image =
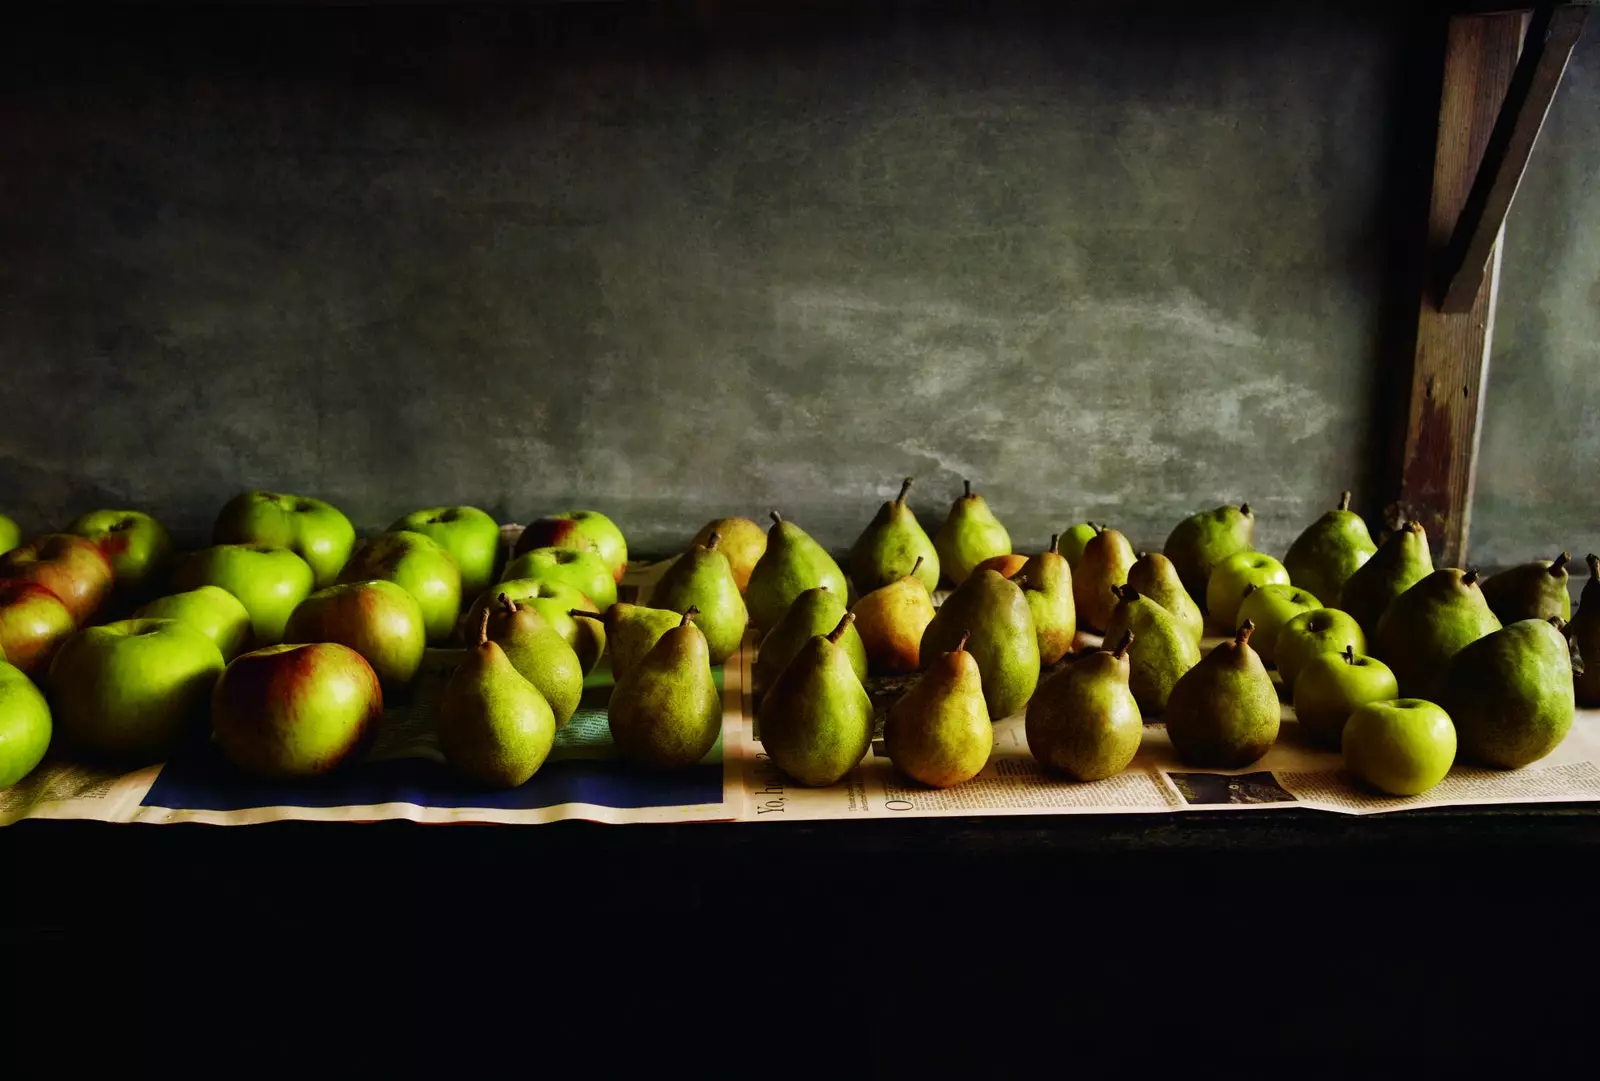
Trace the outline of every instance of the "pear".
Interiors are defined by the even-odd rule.
[[[1584,587],[1577,615],[1568,629],[1569,636],[1583,663],[1581,672],[1575,670],[1575,692],[1578,705],[1588,708],[1600,706],[1600,556],[1589,554],[1587,560],[1590,576]]]
[[[519,673],[500,646],[488,638],[489,612],[486,608],[480,618],[477,645],[467,653],[448,681],[439,704],[438,738],[443,754],[454,769],[471,782],[488,787],[515,788],[526,782],[542,766],[553,745],[557,724],[551,707],[538,690]]]
[[[1012,550],[1011,540],[1006,529],[996,518],[982,497],[973,493],[969,480],[964,482],[964,495],[954,501],[935,539],[935,547],[944,576],[957,587],[969,579],[980,563],[994,556],[1009,554]]]
[[[1077,630],[1076,607],[1071,566],[1059,552],[1060,534],[1052,536],[1049,550],[1029,558],[1014,580],[1022,587],[1033,618],[1038,641],[1041,666],[1057,663],[1071,649]]]
[[[1141,553],[1128,572],[1127,585],[1138,591],[1140,595],[1154,601],[1169,612],[1174,618],[1198,643],[1204,634],[1204,617],[1199,607],[1184,587],[1174,564],[1162,553]]]
[[[828,552],[798,526],[783,519],[776,511],[770,513],[774,524],[768,531],[767,548],[752,571],[745,596],[750,622],[763,635],[774,627],[797,596],[805,590],[820,587],[828,588],[843,602],[848,596],[848,584],[843,573]]]
[[[1023,709],[1038,683],[1040,664],[1038,641],[1029,604],[1020,588],[993,570],[984,570],[970,577],[939,607],[923,636],[919,653],[924,667],[941,654],[954,651],[956,644],[970,634],[966,648],[979,666],[990,716],[998,721]]]
[[[1237,506],[1227,505],[1193,515],[1179,523],[1168,537],[1163,551],[1176,567],[1181,581],[1191,597],[1204,610],[1206,589],[1214,564],[1228,556],[1252,548],[1255,520],[1248,503]]]
[[[919,573],[922,562],[920,555],[909,572],[898,580],[877,588],[860,599],[851,610],[857,615],[853,626],[864,647],[868,670],[890,674],[914,673],[919,667],[921,637],[936,613],[926,583]]]
[[[1196,768],[1240,769],[1262,758],[1278,737],[1281,711],[1277,693],[1259,656],[1248,643],[1255,627],[1247,621],[1232,640],[1221,643],[1179,680],[1169,697],[1165,719],[1169,736],[1180,760]]]
[[[766,532],[756,523],[747,518],[736,517],[717,519],[707,523],[693,539],[691,545],[708,543],[712,532],[720,537],[718,549],[729,561],[735,581],[742,595],[746,589],[753,569],[765,550],[767,542]]]
[[[1559,745],[1574,723],[1574,678],[1567,640],[1561,632],[1560,618],[1518,620],[1463,647],[1450,662],[1442,704],[1455,724],[1460,753],[1481,764],[1508,769],[1520,768],[1546,756]]]
[[[838,625],[846,610],[844,594],[823,586],[803,592],[797,597],[779,622],[762,641],[752,672],[752,692],[759,699],[776,682],[791,661],[811,638],[828,633]],[[868,673],[868,659],[863,640],[852,622],[837,641],[837,646],[848,658],[859,680],[864,682]]]
[[[1130,586],[1121,586],[1114,589],[1119,600],[1111,615],[1105,633],[1106,641],[1120,641],[1125,634],[1132,633],[1134,644],[1130,651],[1129,686],[1144,716],[1153,716],[1164,712],[1172,689],[1180,678],[1200,660],[1199,642],[1168,611]]]
[[[1283,562],[1289,574],[1291,583],[1306,590],[1331,607],[1338,607],[1343,583],[1371,558],[1376,549],[1365,523],[1359,515],[1349,510],[1351,492],[1344,491],[1337,507],[1325,513],[1301,533],[1288,550]]]
[[[578,609],[570,610],[569,615],[574,618],[602,623],[610,650],[613,684],[621,680],[628,670],[647,654],[667,631],[681,624],[681,614],[674,611],[623,602],[611,605],[604,615]]]
[[[1129,570],[1136,561],[1132,546],[1119,531],[1102,527],[1086,545],[1079,563],[1072,573],[1072,579],[1078,626],[1090,631],[1104,632],[1117,601],[1113,589],[1126,584]]]
[[[490,641],[498,645],[517,672],[537,689],[549,705],[558,727],[565,726],[577,708],[582,694],[584,675],[583,667],[576,653],[563,637],[532,607],[520,604],[502,594],[497,608],[487,611],[487,633]]]
[[[858,594],[862,596],[897,581],[907,574],[916,573],[930,595],[937,587],[940,574],[939,558],[933,544],[906,503],[906,498],[914,479],[907,476],[903,481],[897,498],[883,505],[855,543],[850,556],[851,577]]]
[[[1141,746],[1143,728],[1139,707],[1129,686],[1131,661],[1127,653],[1135,635],[1125,631],[1113,653],[1101,650],[1082,654],[1044,681],[1028,707],[1024,729],[1030,753],[1042,766],[1065,773],[1078,781],[1102,780],[1125,770]]]
[[[1571,608],[1566,567],[1571,558],[1569,553],[1561,552],[1554,560],[1532,562],[1508,569],[1488,578],[1482,585],[1483,597],[1504,625],[1522,620],[1558,618],[1565,622],[1571,618]]]
[[[1374,555],[1344,582],[1337,607],[1355,618],[1369,638],[1375,633],[1380,618],[1395,599],[1433,571],[1432,559],[1424,529],[1420,522],[1408,521],[1380,545]]]
[[[1419,698],[1439,703],[1450,661],[1463,647],[1501,628],[1501,623],[1487,605],[1477,581],[1479,572],[1446,568],[1431,573],[1393,601],[1378,623],[1371,639],[1372,654],[1387,663],[1396,676],[1402,698]]]
[[[1256,651],[1265,665],[1276,664],[1278,639],[1283,629],[1292,619],[1305,612],[1323,608],[1321,602],[1307,591],[1291,585],[1269,584],[1258,587],[1250,587],[1240,605],[1238,613],[1239,623],[1249,621],[1256,627],[1252,641],[1260,644]]]
[[[1062,536],[1060,543],[1060,553],[1068,562],[1069,566],[1073,571],[1077,570],[1085,546],[1099,531],[1108,527],[1103,524],[1097,525],[1085,522],[1070,527]]]
[[[890,709],[884,727],[885,746],[894,764],[910,778],[934,787],[947,788],[973,778],[984,768],[993,746],[993,729],[982,692],[981,675],[974,658],[965,651],[965,637],[954,650],[935,659],[919,679]]]
[[[743,640],[748,620],[747,608],[728,559],[718,549],[720,534],[713,531],[704,545],[695,544],[669,567],[651,592],[651,606],[683,614],[693,607],[699,611],[694,624],[705,637],[712,666],[720,665],[738,649]]]
[[[822,786],[834,784],[860,763],[870,746],[873,729],[873,706],[846,652],[838,644],[855,619],[847,612],[829,634],[810,637],[786,668],[758,709],[759,737],[769,758],[787,775],[805,785]]]
[[[679,626],[667,631],[637,663],[630,667],[615,687],[609,705],[609,728],[620,757],[638,766],[656,770],[684,769],[699,763],[716,743],[722,729],[722,700],[712,675],[706,638],[692,622],[696,612],[684,613]]]

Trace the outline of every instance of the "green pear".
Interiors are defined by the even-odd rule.
[[[1251,588],[1274,584],[1288,584],[1290,580],[1288,572],[1279,561],[1268,554],[1251,550],[1236,553],[1216,562],[1206,588],[1207,612],[1213,626],[1230,635],[1240,624],[1239,609],[1245,595]],[[1261,639],[1259,635],[1254,640],[1259,643]]]
[[[1291,585],[1270,584],[1259,587],[1250,587],[1240,605],[1238,613],[1239,623],[1250,621],[1256,627],[1252,641],[1261,644],[1256,651],[1265,665],[1276,664],[1276,645],[1282,630],[1292,619],[1304,612],[1322,608],[1321,602],[1307,591]]]
[[[1108,527],[1104,524],[1098,525],[1085,522],[1070,527],[1062,536],[1059,548],[1060,553],[1068,562],[1070,568],[1076,572],[1085,546],[1098,532]]]
[[[1199,644],[1168,611],[1130,586],[1115,587],[1118,600],[1107,626],[1105,636],[1106,641],[1119,641],[1131,632],[1134,643],[1130,649],[1129,686],[1144,716],[1153,716],[1164,712],[1172,689],[1180,678],[1200,660]]]
[[[582,695],[584,671],[578,656],[562,635],[555,631],[539,612],[531,606],[519,603],[502,594],[497,608],[489,611],[488,639],[500,646],[513,668],[539,691],[551,708],[557,727],[565,726],[576,710]]]
[[[969,579],[979,564],[990,558],[1012,553],[1012,542],[1007,531],[994,515],[984,499],[972,492],[970,480],[964,482],[964,495],[954,501],[935,539],[935,547],[944,576],[957,587]]]
[[[1078,566],[1071,572],[1077,625],[1085,630],[1103,632],[1117,603],[1115,589],[1127,583],[1128,572],[1136,560],[1132,547],[1124,535],[1114,529],[1103,528],[1086,544]]]
[[[571,609],[568,614],[574,618],[603,624],[605,637],[610,649],[613,683],[617,682],[648,653],[667,631],[681,624],[681,614],[674,611],[622,602],[610,606],[604,616],[580,609]]]
[[[715,745],[722,731],[722,700],[713,678],[705,636],[692,624],[693,614],[684,614],[679,626],[666,632],[642,659],[630,667],[615,687],[609,705],[609,727],[620,757],[643,768],[661,770],[684,769],[699,763]]]
[[[1583,664],[1581,673],[1575,670],[1574,682],[1577,704],[1586,708],[1600,706],[1600,556],[1591,553],[1587,558],[1590,577],[1583,590],[1578,611],[1568,630],[1570,639],[1577,650]]]
[[[1179,680],[1169,697],[1165,719],[1169,736],[1179,759],[1194,768],[1241,769],[1262,758],[1278,738],[1281,711],[1278,697],[1267,670],[1249,641],[1255,627],[1247,621],[1232,640],[1221,643]]]
[[[850,553],[851,576],[858,594],[863,596],[875,590],[893,583],[909,573],[916,573],[930,594],[937,588],[940,574],[939,558],[932,542],[905,501],[914,479],[907,476],[903,482],[897,498],[884,504],[857,540]]]
[[[894,764],[910,778],[934,787],[944,788],[965,782],[980,773],[987,761],[993,746],[993,729],[982,692],[981,673],[962,640],[955,650],[935,658],[913,686],[890,708],[884,727],[885,746]]]
[[[1174,564],[1162,553],[1140,553],[1128,574],[1127,584],[1149,599],[1164,607],[1190,635],[1198,643],[1204,635],[1204,617],[1199,607],[1184,587]]]
[[[1316,608],[1302,611],[1285,623],[1274,644],[1274,658],[1284,687],[1291,692],[1300,673],[1311,658],[1321,653],[1342,653],[1348,646],[1357,656],[1367,653],[1367,640],[1358,623],[1348,613],[1330,608]]]
[[[1022,587],[1032,615],[1038,640],[1041,665],[1054,664],[1070,651],[1077,630],[1076,603],[1073,587],[1073,573],[1069,564],[1059,551],[1060,534],[1052,536],[1049,550],[1029,558],[1013,580]]]
[[[669,567],[651,592],[651,605],[683,614],[692,607],[698,609],[695,624],[706,638],[712,666],[719,665],[736,652],[743,640],[748,620],[747,608],[728,560],[718,549],[720,534],[712,532],[705,545],[695,544]]]
[[[827,551],[795,524],[784,520],[775,510],[771,514],[774,524],[769,530],[766,549],[752,571],[745,595],[750,621],[760,633],[765,634],[775,626],[793,601],[805,590],[820,587],[828,588],[843,602],[848,596],[848,584],[843,573]]]
[[[1134,636],[1126,631],[1113,653],[1102,650],[1081,654],[1044,681],[1027,708],[1025,734],[1030,752],[1043,767],[1062,772],[1079,781],[1095,781],[1119,774],[1129,765],[1141,745],[1143,728],[1139,707],[1130,688],[1131,663],[1128,652]]]
[[[920,666],[920,642],[927,626],[936,613],[925,580],[918,573],[922,562],[920,557],[908,574],[869,593],[856,602],[851,610],[857,616],[853,626],[863,644],[869,671],[891,674],[915,673]]]
[[[1344,491],[1337,507],[1325,513],[1302,532],[1289,549],[1283,561],[1293,584],[1320,598],[1331,607],[1338,607],[1343,583],[1371,558],[1376,549],[1365,523],[1359,515],[1349,510],[1351,492]]]
[[[1318,653],[1308,658],[1294,685],[1293,702],[1301,733],[1310,743],[1332,749],[1340,748],[1345,722],[1355,710],[1372,702],[1389,701],[1399,698],[1398,684],[1391,670],[1375,657],[1358,656],[1353,646],[1346,645],[1341,653]]]
[[[1450,661],[1463,647],[1501,628],[1501,623],[1489,608],[1477,583],[1478,572],[1446,568],[1431,573],[1394,600],[1381,618],[1371,639],[1372,653],[1389,665],[1397,677],[1401,696],[1439,702]]]
[[[1488,578],[1482,585],[1483,597],[1503,625],[1526,619],[1548,619],[1553,617],[1566,621],[1572,617],[1566,566],[1571,558],[1569,553],[1561,552],[1554,560],[1533,562],[1510,568]]]
[[[586,673],[592,671],[606,651],[606,624],[599,619],[589,620],[573,618],[572,612],[579,610],[592,614],[598,614],[593,601],[574,587],[542,578],[505,580],[485,591],[474,603],[463,620],[464,628],[476,627],[484,611],[497,605],[499,596],[503,594],[522,605],[534,608],[573,648],[582,662]]]
[[[1040,668],[1038,641],[1029,604],[1020,588],[994,570],[982,570],[970,577],[938,608],[923,637],[920,652],[924,668],[938,655],[954,651],[957,642],[970,633],[967,646],[982,674],[986,704],[993,719],[1002,720],[1023,709],[1038,683]]]
[[[526,782],[542,766],[552,748],[557,727],[553,711],[540,692],[517,671],[499,645],[488,639],[489,610],[485,610],[480,621],[477,646],[470,650],[449,679],[439,705],[438,736],[441,750],[453,768],[472,783],[495,788],[515,788]]]
[[[1575,708],[1573,672],[1567,641],[1560,629],[1560,619],[1518,620],[1463,647],[1451,660],[1442,703],[1454,722],[1462,755],[1487,766],[1509,769],[1519,768],[1545,757],[1561,743],[1573,725]]]
[[[1380,618],[1395,599],[1433,572],[1432,558],[1423,526],[1419,522],[1408,521],[1381,544],[1370,559],[1349,576],[1342,587],[1338,607],[1355,618],[1369,638],[1375,633]]]
[[[844,594],[827,587],[818,587],[799,594],[779,622],[762,640],[752,672],[752,691],[759,699],[773,686],[793,659],[811,638],[827,634],[839,624],[846,611]],[[837,646],[848,658],[859,681],[865,681],[868,673],[868,658],[863,641],[852,620],[836,641]]]
[[[834,784],[857,766],[868,752],[873,732],[873,707],[849,657],[838,643],[855,618],[846,612],[830,634],[814,636],[803,645],[762,702],[757,715],[758,735],[768,756],[787,776],[812,787]]]
[[[1193,599],[1204,609],[1207,585],[1215,564],[1228,556],[1252,548],[1255,520],[1248,503],[1237,506],[1227,505],[1193,515],[1179,523],[1168,537],[1163,551],[1176,567],[1181,581]]]

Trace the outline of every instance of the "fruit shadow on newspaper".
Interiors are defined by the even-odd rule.
[[[1279,785],[1270,770],[1240,775],[1171,772],[1167,774],[1187,804],[1195,806],[1291,803],[1298,802],[1294,796]]]

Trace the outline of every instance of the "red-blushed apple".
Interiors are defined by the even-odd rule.
[[[116,587],[124,592],[137,594],[155,586],[166,572],[173,554],[172,542],[166,530],[159,521],[145,513],[127,510],[99,510],[82,515],[68,527],[67,532],[83,537],[97,544],[112,566]]]
[[[149,602],[134,612],[133,618],[174,619],[187,624],[202,632],[216,644],[225,661],[230,661],[249,646],[253,635],[250,613],[241,601],[220,586],[205,585],[192,590],[168,595]]]
[[[44,674],[58,646],[77,629],[70,612],[58,597],[43,585],[19,579],[0,579],[0,648],[9,662],[30,676]]]
[[[454,633],[462,601],[460,574],[454,560],[442,546],[424,535],[409,530],[382,534],[367,541],[358,549],[340,576],[341,584],[380,579],[394,582],[411,594],[421,609],[429,643],[441,643]]]
[[[378,675],[358,652],[340,643],[277,645],[242,655],[230,664],[217,684],[212,699],[213,730],[223,754],[243,771],[269,778],[311,777],[328,773],[356,756],[366,735],[379,722],[384,705]]]
[[[579,510],[546,515],[530,523],[519,538],[514,553],[519,556],[537,548],[562,548],[598,554],[612,574],[614,583],[620,583],[627,567],[628,557],[626,541],[622,533],[612,520],[597,511]]]
[[[571,586],[590,598],[603,611],[617,600],[616,583],[605,563],[597,553],[557,548],[540,548],[531,550],[513,558],[507,565],[503,574],[504,581],[534,578],[551,581]]]
[[[1347,767],[1359,778],[1381,791],[1397,796],[1412,796],[1428,790],[1444,779],[1453,764],[1457,749],[1457,732],[1449,715],[1439,705],[1419,699],[1408,698],[1363,705],[1352,713],[1342,731],[1342,749]]]
[[[50,743],[52,732],[51,714],[44,695],[20,669],[0,661],[0,790],[6,789],[28,776],[43,758]]]
[[[86,625],[109,595],[114,579],[111,565],[97,545],[86,539],[70,534],[46,534],[0,557],[0,578],[19,578],[39,583],[60,598],[79,627]]]
[[[314,572],[303,559],[288,549],[250,544],[223,544],[191,553],[180,564],[173,578],[173,586],[180,590],[193,590],[205,585],[215,585],[229,592],[243,604],[250,616],[254,641],[257,646],[281,643],[285,623],[295,607],[311,593],[314,587]]]
[[[47,682],[55,723],[72,744],[92,754],[149,761],[170,751],[191,731],[202,730],[207,700],[225,664],[215,644],[201,632],[175,620],[141,619],[122,621],[84,629],[71,636],[57,652],[51,664]]]
[[[21,529],[14,520],[0,513],[0,556],[18,546],[21,542]]]
[[[432,507],[399,518],[390,528],[388,532],[409,531],[427,536],[442,546],[456,562],[461,576],[462,597],[475,596],[493,582],[501,551],[501,533],[499,524],[486,512],[472,506]]]
[[[285,629],[286,643],[336,642],[352,648],[368,660],[387,692],[397,691],[411,682],[421,663],[426,645],[426,631],[422,611],[414,598],[398,584],[380,579],[336,585],[312,594],[295,609]]]
[[[287,549],[301,557],[313,569],[316,589],[333,583],[350,557],[355,544],[355,532],[349,520],[335,507],[321,499],[263,491],[247,491],[237,496],[221,509],[213,529],[213,544],[254,544]]]

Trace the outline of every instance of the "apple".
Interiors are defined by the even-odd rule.
[[[420,533],[404,530],[380,535],[364,543],[346,566],[340,577],[341,584],[378,579],[396,582],[414,597],[421,609],[428,642],[437,643],[448,639],[454,631],[461,606],[461,576],[454,560],[442,546]]]
[[[1269,665],[1275,664],[1275,646],[1281,631],[1288,622],[1304,611],[1322,608],[1321,602],[1307,591],[1290,585],[1274,583],[1263,586],[1251,586],[1237,608],[1237,626],[1241,628],[1246,620],[1253,622],[1255,630],[1251,640],[1262,661]]]
[[[58,597],[43,585],[19,579],[0,579],[0,650],[8,661],[28,675],[45,672],[58,646],[77,629],[70,612]]]
[[[605,649],[606,639],[604,625],[598,621],[571,617],[569,613],[574,609],[598,613],[600,609],[589,598],[573,587],[543,579],[516,579],[493,585],[476,599],[463,624],[468,628],[476,628],[481,621],[483,611],[503,593],[510,599],[532,607],[564,638],[577,654],[586,674],[594,669]]]
[[[519,538],[514,553],[519,556],[533,550],[543,548],[560,548],[597,553],[612,573],[614,583],[620,583],[627,566],[628,556],[625,538],[613,521],[601,513],[589,509],[546,515],[529,524]]]
[[[116,586],[126,592],[138,592],[155,584],[165,572],[173,553],[172,541],[162,524],[146,513],[125,510],[100,510],[81,515],[66,531],[95,542],[111,564]]]
[[[1397,679],[1387,665],[1375,658],[1357,655],[1348,645],[1343,653],[1318,653],[1309,658],[1301,669],[1294,688],[1293,703],[1302,734],[1309,742],[1331,748],[1339,747],[1343,728],[1350,715],[1358,708],[1373,702],[1390,701],[1399,697]]]
[[[420,605],[403,587],[391,581],[375,580],[336,585],[312,594],[295,609],[286,626],[285,643],[337,642],[355,650],[370,664],[386,691],[400,689],[411,682],[421,663],[426,645],[426,630]]]
[[[218,586],[237,598],[249,613],[255,645],[275,644],[282,640],[284,625],[295,607],[311,593],[314,587],[314,572],[302,558],[287,549],[255,544],[221,544],[191,554],[180,564],[172,583],[179,590],[192,590],[207,585]]]
[[[34,582],[47,588],[63,602],[78,627],[89,621],[109,594],[113,581],[112,566],[94,542],[69,534],[47,534],[0,556],[0,578],[18,578]]]
[[[1238,609],[1247,590],[1252,586],[1289,583],[1288,572],[1279,561],[1263,552],[1242,551],[1226,557],[1215,565],[1207,582],[1205,598],[1208,616],[1214,626],[1230,635],[1234,634],[1241,622],[1237,617]],[[1260,640],[1259,629],[1252,644]]]
[[[57,652],[49,669],[48,684],[55,722],[73,744],[95,754],[149,760],[170,751],[192,726],[203,720],[209,695],[225,664],[216,644],[195,628],[172,619],[132,619],[89,628],[72,635]]]
[[[507,565],[502,579],[506,581],[531,578],[542,579],[572,586],[591,599],[603,611],[616,602],[617,596],[616,582],[603,560],[597,553],[558,548],[536,548],[515,557]]]
[[[52,733],[51,712],[44,696],[26,674],[13,665],[0,661],[0,790],[6,789],[25,778],[43,758],[49,746]]]
[[[1276,663],[1285,688],[1290,690],[1307,660],[1319,653],[1341,653],[1348,645],[1358,656],[1367,649],[1365,636],[1358,622],[1351,615],[1336,609],[1318,608],[1302,612],[1290,619],[1279,633],[1273,648]]]
[[[213,529],[213,544],[254,544],[287,549],[304,559],[314,572],[316,589],[333,583],[350,557],[355,544],[355,531],[345,515],[329,503],[313,498],[262,491],[247,491],[237,496],[221,509]]]
[[[1358,708],[1349,718],[1342,735],[1342,749],[1347,767],[1359,778],[1381,791],[1397,796],[1413,796],[1436,786],[1448,774],[1457,753],[1457,736],[1452,720],[1441,707],[1425,700],[1409,698],[1386,702],[1373,702]]]
[[[173,619],[186,624],[206,635],[218,648],[225,661],[230,661],[249,646],[252,635],[251,615],[242,602],[227,590],[215,585],[204,585],[190,591],[172,594],[148,602],[133,613],[133,618]]]
[[[233,661],[216,683],[212,698],[213,729],[223,754],[242,770],[268,778],[290,778],[326,774],[357,754],[368,731],[379,722],[384,704],[378,677],[365,659],[350,647],[337,643],[280,644],[245,654]]]
[[[454,559],[460,572],[462,596],[475,595],[494,581],[501,548],[500,525],[486,512],[471,506],[431,508],[414,512],[398,520],[389,527],[389,531],[411,531],[427,536],[442,546]]]
[[[0,556],[18,546],[21,542],[21,533],[20,528],[15,521],[4,515],[0,515]]]
[[[719,537],[718,550],[728,559],[739,591],[744,594],[751,573],[766,549],[766,532],[755,522],[746,518],[721,518],[708,523],[693,539],[692,545],[708,545],[711,534],[716,533]]]

